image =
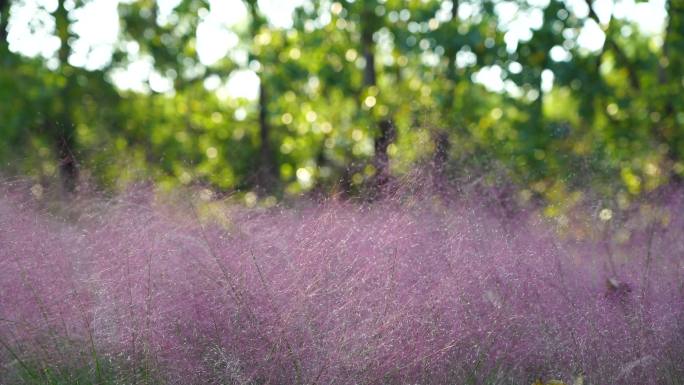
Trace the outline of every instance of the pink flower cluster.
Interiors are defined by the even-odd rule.
[[[79,218],[67,220],[38,209],[38,205],[6,191],[0,201],[0,376],[10,383],[43,376],[46,370],[68,377],[73,366],[86,361],[86,376],[112,375],[123,381],[177,384],[493,384],[530,383],[538,377],[590,384],[663,384],[684,382],[684,218],[676,216],[684,207],[677,199],[664,203],[662,212],[670,213],[669,222],[646,225],[643,219],[624,219],[621,225],[588,224],[585,238],[571,237],[534,213],[500,214],[473,199],[447,203],[426,199],[387,199],[368,204],[329,202],[257,211],[227,205],[219,214],[226,220],[209,222],[196,209],[159,205],[126,198],[79,208]],[[630,232],[618,242],[613,237],[616,230]]]

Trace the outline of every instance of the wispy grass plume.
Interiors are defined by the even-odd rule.
[[[645,212],[612,219],[613,229],[598,217],[562,231],[532,211],[502,211],[475,198],[448,202],[420,197],[384,198],[365,205],[338,201],[304,204],[297,208],[243,209],[233,205],[221,206],[222,221],[205,220],[197,208],[170,205],[133,197],[88,204],[68,221],[52,214],[10,189],[4,189],[0,201],[0,374],[6,383],[51,383],[280,384],[526,384],[540,377],[587,384],[684,384],[684,238],[681,199],[671,198]]]

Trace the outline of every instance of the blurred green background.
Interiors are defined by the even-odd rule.
[[[270,201],[310,191],[355,193],[418,169],[458,183],[504,180],[520,187],[520,197],[545,201],[551,215],[596,194],[620,206],[647,192],[679,180],[684,173],[684,0],[536,0],[518,1],[346,0],[243,0],[0,0],[0,158],[3,176],[28,175],[42,186],[57,186],[69,192],[84,181],[115,192],[138,180],[155,180],[161,187],[201,186],[216,192],[248,194],[250,203],[262,198]]]

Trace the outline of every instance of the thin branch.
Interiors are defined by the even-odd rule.
[[[641,84],[636,70],[630,61],[629,58],[618,44],[609,35],[611,23],[613,22],[612,16],[608,26],[604,28],[602,28],[605,36],[605,41],[604,46],[599,56],[599,63],[601,62],[602,58],[606,51],[606,45],[616,53],[618,61],[622,63],[626,67],[631,87],[636,91],[641,90]],[[601,23],[599,18],[592,6],[591,0],[584,0],[589,10],[589,16],[600,28]]]

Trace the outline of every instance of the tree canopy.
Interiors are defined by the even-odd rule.
[[[625,7],[640,7],[625,0],[611,0],[607,11],[592,0],[442,0],[300,1],[286,26],[273,22],[261,1],[137,0],[121,2],[117,9],[119,32],[111,54],[96,69],[76,59],[73,51],[88,33],[75,27],[78,12],[97,0],[56,0],[56,4],[31,0],[0,0],[0,156],[5,174],[29,174],[41,183],[60,183],[65,191],[73,191],[81,178],[114,190],[139,179],[152,179],[164,187],[196,185],[223,192],[252,192],[269,199],[315,190],[354,193],[417,169],[436,170],[437,180],[465,182],[475,176],[486,181],[506,180],[519,186],[521,198],[547,201],[550,215],[577,202],[590,191],[622,205],[644,193],[680,179],[684,172],[684,92],[684,1],[664,0],[666,15],[660,32],[643,31],[639,24],[623,15]],[[42,29],[59,48],[53,53],[28,56],[12,40],[13,20],[31,4],[43,13],[32,18],[31,28]],[[245,17],[230,25],[223,23],[209,33],[215,60],[203,59],[198,49],[200,32],[218,12],[227,12],[226,3],[231,11],[242,10]],[[142,74],[137,88],[122,86],[121,74]],[[255,87],[253,98],[240,97],[239,87]]]

